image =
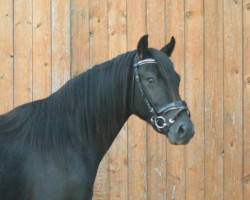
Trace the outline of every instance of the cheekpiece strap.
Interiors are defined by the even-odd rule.
[[[156,63],[156,61],[155,60],[150,58],[138,61],[140,60],[138,60],[138,56],[137,54],[135,58],[134,69],[134,76],[139,89],[142,97],[143,97],[149,111],[154,117],[157,117],[155,110],[153,106],[150,102],[150,101],[147,96],[140,81],[139,75],[138,72],[138,67],[143,65],[146,64],[152,63]]]

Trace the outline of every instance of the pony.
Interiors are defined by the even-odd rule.
[[[173,65],[169,58],[174,50],[175,42],[174,38],[160,50],[148,48],[148,35],[144,35],[139,41],[136,50],[120,55],[113,59],[96,66],[70,80],[56,92],[47,98],[22,105],[0,116],[0,198],[4,200],[85,200],[92,199],[94,182],[99,164],[127,119],[134,114],[152,125],[157,132],[165,135],[173,145],[187,144],[194,135],[194,126],[190,118],[190,114],[186,102],[181,100],[179,93],[180,76],[175,71]]]

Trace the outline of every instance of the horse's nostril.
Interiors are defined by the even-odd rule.
[[[184,125],[180,125],[178,129],[178,132],[177,133],[180,138],[183,138],[186,134],[186,130]]]

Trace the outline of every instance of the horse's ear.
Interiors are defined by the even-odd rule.
[[[174,49],[175,45],[175,39],[172,35],[170,42],[160,50],[162,51],[169,57],[170,57]]]
[[[144,35],[139,41],[137,47],[137,52],[140,59],[142,59],[146,57],[148,50],[148,35]]]

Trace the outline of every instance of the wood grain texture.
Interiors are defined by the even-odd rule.
[[[128,173],[127,162],[128,164],[127,157],[127,140],[128,136],[127,131],[127,122],[119,133],[109,151],[108,166],[109,164],[109,177],[110,183],[109,187],[110,193],[110,199],[119,200],[128,199]],[[119,1],[115,0],[108,0],[108,27],[109,45],[108,43],[109,49],[109,60],[127,51],[127,22],[126,15],[127,17],[126,8],[126,0]]]
[[[132,115],[128,122],[128,130],[129,128],[128,135],[128,164],[129,178],[128,182],[129,188],[129,199],[134,199],[138,200],[147,199],[147,157],[146,136],[147,134],[146,123],[140,119]],[[138,41],[144,35],[146,31],[146,5],[144,0],[133,1],[131,0],[127,0],[127,4],[128,36],[128,50],[132,50],[136,49]]]
[[[90,1],[89,4],[89,12],[89,17],[90,23],[89,21],[90,27],[89,31],[90,37],[90,65],[91,67],[97,64],[99,64],[107,60],[108,60],[108,32],[107,28],[108,28],[107,7],[107,0],[101,1],[102,0],[98,0],[96,1]]]
[[[173,62],[175,70],[179,73],[181,78],[180,89],[180,94],[183,99],[185,99],[184,88],[185,79],[184,60],[184,15],[183,17],[184,9],[184,0],[171,0],[166,2],[166,29],[167,39],[166,43],[170,41],[171,36],[174,36],[176,40],[176,45],[171,58]],[[167,146],[167,199],[185,199],[185,150],[184,146],[175,146],[168,143]]]
[[[108,28],[107,5],[107,0],[98,0],[96,1],[89,1],[89,23],[90,27],[89,31],[90,37],[90,66],[92,67],[97,64],[99,64],[107,60],[108,60],[108,32],[107,28]],[[94,190],[94,195],[93,199],[109,199],[110,194],[109,187],[109,175],[108,152],[102,160],[98,169],[98,173],[95,181]]]
[[[0,19],[1,17],[0,26],[0,31],[1,29],[0,36],[0,89],[1,93],[0,102],[0,114],[2,114],[8,111],[13,108],[13,4],[8,0],[3,0],[0,5]]]
[[[229,0],[224,2],[224,146],[225,150],[224,179],[224,199],[235,199],[239,200],[243,198],[242,191],[242,128],[242,22],[241,24],[242,16],[242,1]]]
[[[71,5],[71,36],[72,40],[71,53],[72,73],[73,77],[85,71],[90,67],[89,62],[89,53],[90,49],[89,44],[89,3],[88,1],[76,0],[72,0]]]
[[[111,59],[117,56],[126,52],[127,52],[127,7],[126,0],[119,0],[121,1],[115,0],[108,0],[108,26],[109,46],[109,59]]]
[[[213,1],[206,0],[204,5],[205,23],[205,68],[205,105],[205,199],[218,200],[223,198],[223,164],[224,160],[223,139],[223,20],[223,2],[219,0]]]
[[[70,73],[71,75],[70,68],[70,54],[71,56],[70,49],[70,1],[68,0],[64,0],[60,1],[52,0],[52,6],[51,10],[52,20],[51,24],[52,30],[52,66],[52,92],[56,91],[64,84],[70,79]]]
[[[41,1],[33,0],[33,79],[32,77],[33,83],[33,100],[44,98],[51,94],[51,22],[51,1],[47,0]]]
[[[108,164],[109,166],[109,177],[110,183],[109,181],[110,187],[109,185],[110,195],[110,199],[118,200],[128,199],[128,172],[127,151],[127,123],[126,123],[113,143],[113,144],[109,150]]]
[[[147,168],[148,186],[147,191],[148,189],[147,195],[148,195],[147,199],[153,200],[155,199],[162,200],[166,198],[166,152],[166,144],[167,138],[163,135],[158,133],[153,129],[151,125],[148,124],[147,127],[148,132],[147,143]],[[149,46],[157,49],[161,49],[165,44],[165,2],[161,0],[147,0],[147,32],[149,35]]]
[[[147,124],[133,115],[121,131],[101,163],[97,176],[94,188],[94,199],[103,200],[122,199],[152,199],[191,200],[209,199],[214,200],[227,199],[250,200],[250,125],[249,121],[250,97],[250,0],[202,0],[140,0],[136,1],[130,0],[64,0],[60,1],[52,0],[2,0],[0,6],[0,114],[4,113],[21,104],[45,97],[58,89],[68,80],[96,64],[101,63],[125,52],[136,49],[138,41],[143,34],[149,33],[149,46],[159,49],[170,40],[172,34],[176,39],[176,46],[171,58],[177,71],[181,77],[180,93],[183,99],[187,101],[195,126],[195,136],[187,146],[172,146],[165,137],[157,133]]]
[[[191,0],[189,1],[185,1],[185,98],[190,109],[192,116],[191,118],[195,126],[195,136],[186,147],[186,200],[198,200],[203,199],[204,195],[204,89],[203,58],[203,33],[203,2],[198,0]]]
[[[15,0],[14,3],[14,105],[15,107],[22,104],[32,101],[32,0]]]
[[[250,198],[250,125],[249,121],[250,117],[250,19],[250,0],[245,0],[243,4],[243,36],[243,45],[244,50],[243,55],[244,61],[243,59],[244,67],[244,77],[243,75],[244,80],[243,84],[244,88],[244,103],[243,107],[244,113],[244,119],[243,123],[244,129],[244,145],[243,143],[244,151],[244,167],[243,177],[244,189],[244,198],[242,199],[246,200]]]

